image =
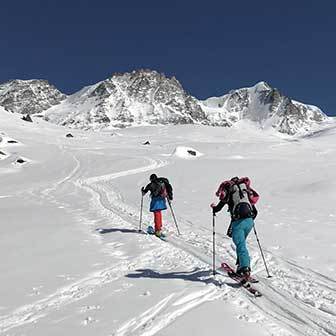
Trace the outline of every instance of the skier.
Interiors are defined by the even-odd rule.
[[[142,195],[145,195],[149,190],[151,194],[150,212],[153,212],[154,216],[155,232],[156,237],[162,237],[162,215],[161,211],[167,209],[166,198],[170,201],[174,200],[173,199],[173,192],[172,187],[167,178],[159,177],[155,174],[150,174],[150,183],[144,188],[143,186],[141,189]]]
[[[246,243],[246,239],[248,235],[253,227],[257,212],[255,205],[259,198],[259,194],[250,187],[250,181],[248,177],[233,177],[231,180],[225,181],[220,185],[216,193],[220,200],[216,206],[213,202],[210,206],[212,208],[214,217],[227,203],[231,218],[231,222],[228,230],[227,235],[232,238],[236,247],[237,259],[237,274],[248,280],[251,271],[250,264],[250,258]]]

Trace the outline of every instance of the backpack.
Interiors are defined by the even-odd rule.
[[[158,178],[152,182],[153,184],[152,195],[153,197],[157,197],[160,196],[166,198],[167,196],[169,200],[173,200],[173,192],[172,187],[168,180],[169,179],[167,179],[163,177],[160,177]]]
[[[231,187],[230,192],[230,200],[229,202],[231,210],[232,218],[235,220],[247,218],[253,218],[253,210],[248,195],[248,190],[246,184],[237,180]]]
[[[228,181],[224,181],[217,190],[216,194],[220,199],[228,204],[229,208],[228,210],[231,214],[232,219],[235,220],[247,218],[255,218],[256,214],[256,210],[254,206],[259,199],[259,195],[250,186],[250,182],[249,178],[245,177],[241,178],[235,177]]]

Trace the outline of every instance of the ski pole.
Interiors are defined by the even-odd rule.
[[[253,226],[254,231],[259,247],[260,251],[261,251],[262,258],[265,266],[266,271],[268,276],[266,277],[270,278],[271,276],[268,270],[268,269],[265,258],[263,252],[262,248],[261,247],[260,242],[258,237],[257,232],[254,225]]]
[[[142,221],[143,205],[143,200],[144,196],[142,192],[141,198],[141,202],[140,213],[139,230],[138,230],[139,232],[142,231]]]
[[[217,274],[216,273],[215,268],[215,216],[216,216],[214,212],[213,215],[213,224],[212,222],[213,226],[213,275]]]
[[[168,202],[172,215],[173,219],[177,229],[178,235],[179,235],[181,234],[179,230],[176,218],[171,204],[171,201],[168,199],[167,198]]]

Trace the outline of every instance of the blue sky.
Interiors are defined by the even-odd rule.
[[[0,4],[0,83],[15,78],[27,79],[34,78],[47,79],[65,93],[72,93],[85,86],[107,78],[114,72],[124,72],[139,68],[151,68],[177,78],[188,92],[200,99],[223,94],[231,89],[253,85],[262,79],[294,99],[319,106],[329,115],[336,115],[336,102],[334,98],[336,66],[336,22],[335,17],[336,1],[285,0],[279,1],[174,1],[145,1],[111,1],[63,0],[51,1],[30,0],[26,1],[6,1]]]

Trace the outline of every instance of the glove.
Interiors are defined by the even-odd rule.
[[[143,187],[142,186],[141,191],[142,195],[145,195],[145,188]]]
[[[214,207],[217,205],[215,203],[211,203],[210,206],[212,209],[214,217],[215,215]]]

